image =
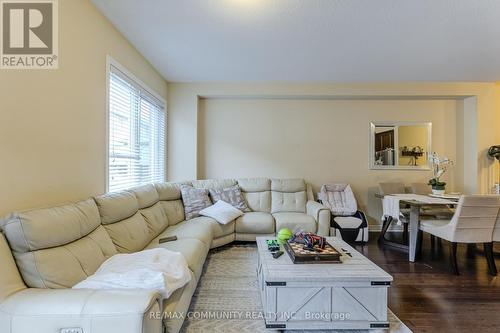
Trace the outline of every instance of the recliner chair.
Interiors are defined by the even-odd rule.
[[[318,197],[322,204],[331,210],[332,214],[332,219],[331,234],[341,238],[347,242],[367,242],[369,237],[369,232],[367,220],[365,214],[357,209],[357,202],[353,192],[349,184],[323,184]]]

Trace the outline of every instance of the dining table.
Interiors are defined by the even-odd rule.
[[[409,220],[400,222],[409,224],[408,231],[409,231],[408,244],[404,244],[391,242],[385,242],[389,245],[396,245],[399,249],[408,249],[408,258],[410,262],[415,262],[418,251],[420,222],[423,214],[423,209],[452,208],[458,205],[459,196],[440,196],[440,197],[429,195],[403,193],[405,194],[393,194],[383,195],[377,194],[375,195],[383,200],[384,214],[384,219],[388,218],[392,220],[397,219],[401,216],[401,207],[405,207],[406,210],[409,210]],[[387,225],[383,233],[387,232]],[[447,218],[451,218],[450,214]],[[385,235],[381,235],[383,239]]]

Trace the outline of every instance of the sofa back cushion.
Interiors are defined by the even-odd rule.
[[[171,226],[185,220],[184,207],[182,201],[181,193],[180,188],[181,185],[191,185],[187,182],[182,183],[158,183],[154,184],[155,187],[159,196],[159,204],[165,212],[167,216],[169,225]]]
[[[139,210],[150,207],[157,203],[159,200],[159,195],[154,185],[152,184],[149,184],[141,186],[135,187],[128,191],[133,192],[137,200]]]
[[[117,252],[109,236],[101,225],[101,221],[98,210],[94,201],[90,199],[81,202],[55,207],[31,210],[12,214],[2,223],[2,229],[7,239],[21,274],[27,286],[37,288],[69,288],[94,273],[105,260]]]
[[[238,179],[237,182],[240,187],[244,197],[249,207],[252,211],[261,212],[271,212],[271,180],[266,178],[247,178],[245,179]]]
[[[195,180],[191,182],[193,187],[197,188],[201,188],[209,190],[212,189],[221,189],[226,188],[237,185],[237,181],[233,179],[207,179],[205,180]]]
[[[299,212],[304,213],[306,212],[307,194],[306,190],[307,190],[305,181],[302,179],[272,179],[271,184],[271,196],[272,198],[271,213],[284,212]]]
[[[150,231],[151,236],[152,236],[151,240],[157,236],[165,230],[169,225],[169,221],[165,209],[161,203],[157,201],[153,206],[138,210],[144,219]]]
[[[128,191],[132,192],[135,195],[138,203],[139,212],[147,223],[147,227],[149,228],[152,239],[154,238],[164,231],[169,226],[169,222],[166,211],[159,201],[159,195],[156,189],[156,187],[152,184],[142,186],[133,188]]]
[[[95,198],[101,218],[102,223],[115,245],[119,253],[129,253],[139,251],[145,248],[154,237],[152,232],[146,221],[139,211],[139,206],[138,201],[133,192],[125,191],[110,193]]]

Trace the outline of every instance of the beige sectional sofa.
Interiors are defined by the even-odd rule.
[[[251,179],[199,180],[184,183],[199,188],[222,188],[238,184],[252,212],[248,212],[229,224],[222,225],[210,218],[198,217],[185,221],[179,183],[150,184],[126,191],[107,194],[75,203],[11,214],[1,221],[0,248],[0,332],[23,333],[32,331],[35,326],[37,333],[57,333],[66,328],[81,328],[84,333],[139,332],[178,332],[183,322],[182,314],[186,314],[202,270],[209,249],[227,244],[236,240],[253,241],[258,236],[273,235],[282,227],[297,228],[327,236],[330,225],[330,210],[314,201],[309,186],[301,179],[277,179],[255,178]],[[178,290],[161,305],[158,293],[141,290],[74,290],[70,288],[90,275],[109,257],[117,253],[129,253],[159,247],[179,252],[184,256],[192,273],[192,282]],[[159,244],[159,238],[176,235],[178,240]]]

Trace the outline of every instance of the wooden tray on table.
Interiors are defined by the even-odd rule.
[[[314,248],[318,251],[312,251],[304,248],[304,245],[299,243],[293,242],[287,243],[283,244],[286,252],[287,252],[291,259],[294,264],[298,264],[333,263],[342,263],[341,258],[341,253],[332,246],[327,242],[324,249],[321,249],[317,246]]]

